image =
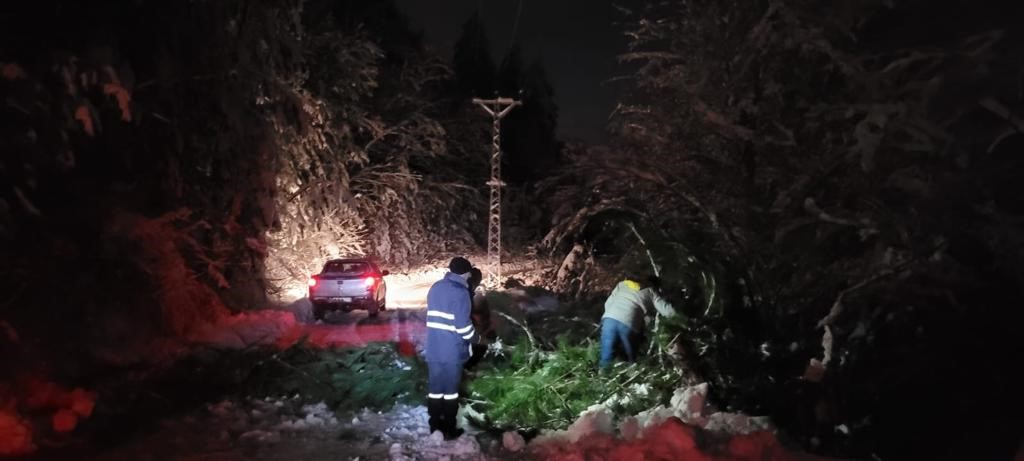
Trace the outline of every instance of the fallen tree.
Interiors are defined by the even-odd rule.
[[[1019,114],[1022,102],[1016,89],[1023,43],[1010,18],[1020,18],[1020,7],[1004,4],[983,11],[961,2],[856,2],[833,11],[811,2],[773,1],[746,3],[712,0],[696,2],[647,2],[627,11],[629,50],[620,57],[629,68],[624,97],[614,115],[615,141],[607,148],[580,149],[570,157],[571,166],[547,184],[558,222],[544,243],[555,253],[573,258],[564,278],[660,269],[676,302],[690,315],[692,331],[682,332],[695,367],[711,382],[716,399],[750,412],[771,414],[781,428],[800,435],[807,448],[854,456],[977,455],[968,439],[980,441],[993,456],[1014,452],[1014,435],[998,429],[1004,413],[1020,414],[1019,384],[994,366],[1013,357],[1010,326],[1021,322],[1020,310],[1004,309],[1019,298],[1024,257],[1019,245],[1021,196],[1010,177],[1021,172]],[[965,433],[944,423],[945,397],[962,394],[957,384],[980,379],[993,387],[980,396],[958,396],[957,418],[979,422]],[[951,437],[955,431],[962,442],[942,447],[907,444],[903,437]],[[896,20],[927,17],[963,18],[954,23]],[[607,286],[582,281],[577,284],[606,291]]]

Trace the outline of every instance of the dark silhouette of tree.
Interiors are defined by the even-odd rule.
[[[523,55],[522,50],[519,44],[514,44],[509,50],[503,58],[498,71],[498,79],[497,86],[498,94],[504,97],[517,97],[522,89],[523,81]]]
[[[524,110],[529,116],[534,128],[534,134],[540,143],[554,149],[545,160],[552,161],[559,147],[555,132],[557,127],[558,115],[558,108],[554,101],[554,91],[548,79],[546,71],[540,59],[535,59],[526,70],[523,80],[523,90]]]
[[[524,70],[521,48],[514,46],[503,61],[499,78],[499,93],[503,96],[519,98],[524,104],[507,115],[502,127],[502,141],[508,181],[520,183],[538,178],[551,168],[555,161],[560,148],[555,132],[557,125],[558,110],[553,98],[554,93],[542,63],[537,58]]]
[[[453,64],[458,92],[465,96],[482,96],[487,97],[493,94],[495,86],[495,65],[489,51],[489,42],[484,27],[476,13],[464,22],[462,35],[456,43],[454,49]]]
[[[424,51],[422,34],[414,31],[409,22],[395,4],[394,0],[312,0],[303,4],[303,14],[307,23],[314,23],[329,15],[337,21],[337,26],[349,30],[361,29],[369,33],[375,42],[385,53],[385,64],[403,65],[407,57]]]

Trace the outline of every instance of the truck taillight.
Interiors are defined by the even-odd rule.
[[[311,276],[308,280],[308,286],[311,287],[311,288],[316,286],[318,282],[316,276]]]
[[[376,277],[371,276],[364,279],[364,284],[366,287],[370,287],[374,286],[377,280]]]

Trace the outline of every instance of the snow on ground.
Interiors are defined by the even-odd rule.
[[[582,460],[586,459],[619,460],[710,460],[743,461],[823,460],[823,458],[789,450],[780,444],[769,420],[763,417],[752,417],[742,414],[716,411],[707,401],[708,385],[704,383],[698,385],[680,388],[674,393],[669,406],[659,406],[621,420],[616,424],[608,406],[615,403],[614,398],[609,401],[591,406],[566,430],[543,432],[528,444],[527,448],[533,459],[554,460]]]
[[[425,308],[427,293],[431,285],[441,279],[447,271],[446,267],[429,268],[429,267],[402,274],[391,274],[385,277],[387,285],[386,303],[389,308]]]
[[[678,389],[669,406],[660,406],[617,421],[607,409],[622,403],[630,395],[617,396],[589,408],[565,431],[546,431],[527,443],[519,433],[507,432],[498,440],[463,423],[468,432],[455,441],[444,441],[439,433],[429,434],[425,407],[397,405],[387,412],[363,411],[336,415],[325,403],[304,403],[301,397],[255,399],[238,398],[216,403],[163,422],[161,430],[148,437],[122,446],[96,459],[214,459],[397,460],[572,459],[637,460],[641,459],[800,460],[817,458],[792,453],[780,445],[767,419],[716,411],[707,401],[707,384]],[[192,338],[193,344],[236,349],[259,345],[286,346],[301,338],[317,346],[356,346],[376,341],[396,342],[404,352],[420,351],[425,335],[423,310],[427,289],[445,273],[444,267],[388,276],[388,311],[373,319],[360,311],[330,315],[326,322],[308,323],[308,302],[297,301],[284,310],[265,310],[237,314],[201,331]],[[513,287],[504,293],[523,311],[557,310],[557,299]],[[642,383],[629,389],[638,395],[644,392]]]
[[[677,460],[698,461],[709,460],[732,461],[811,461],[824,459],[815,456],[792,452],[781,446],[772,431],[764,431],[734,435],[727,438],[716,438],[674,417],[646,429],[638,437],[631,439],[617,438],[611,434],[596,432],[583,436],[575,442],[548,442],[530,447],[531,459],[554,461],[569,460],[587,460],[596,459],[612,461],[655,460]]]
[[[291,312],[272,310],[262,310],[242,313],[221,319],[219,322],[203,326],[188,339],[195,344],[227,349],[242,349],[257,345],[271,345],[299,326],[295,317]]]
[[[385,413],[366,410],[336,415],[325,403],[304,403],[300,395],[288,398],[230,399],[163,421],[160,430],[145,438],[122,446],[98,458],[104,460],[137,459],[255,459],[277,460],[290,459],[319,460],[475,460],[492,459],[482,454],[477,432],[471,430],[455,441],[444,441],[439,433],[429,434],[425,406],[397,405]],[[372,319],[363,311],[333,313],[322,322],[310,323],[307,300],[300,300],[279,308],[240,313],[203,328],[190,338],[191,344],[215,348],[241,349],[259,345],[287,346],[302,338],[308,344],[324,347],[361,345],[373,342],[394,342],[404,354],[422,350],[425,334],[425,293],[446,271],[432,268],[408,274],[388,275],[388,309]],[[162,454],[155,458],[150,453]]]
[[[455,441],[444,441],[439,433],[429,434],[425,406],[397,405],[389,411],[381,412],[366,410],[336,415],[323,403],[310,404],[302,403],[300,395],[289,398],[233,399],[211,404],[182,416],[162,421],[158,433],[121,446],[94,459],[104,461],[146,459],[203,459],[308,460],[315,461],[338,460],[429,460],[472,461],[494,459],[483,454],[475,436],[467,433]]]

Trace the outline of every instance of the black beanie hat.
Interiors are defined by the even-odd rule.
[[[458,275],[463,275],[470,271],[472,267],[471,263],[466,259],[462,257],[456,257],[451,260],[448,267],[451,272]]]

